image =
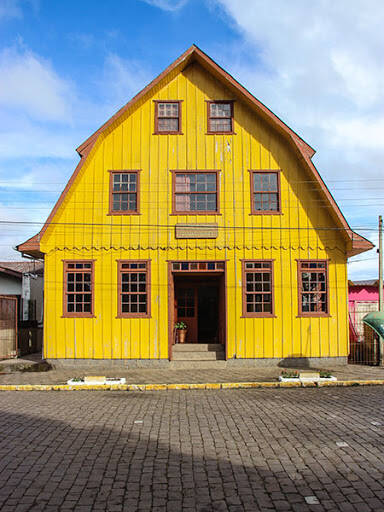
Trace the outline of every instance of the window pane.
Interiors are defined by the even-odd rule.
[[[269,190],[272,191],[277,191],[277,174],[275,173],[271,174],[270,173],[269,186]]]
[[[262,210],[267,211],[269,210],[269,194],[263,194],[262,197]]]
[[[260,191],[261,189],[261,174],[259,173],[254,173],[253,176],[254,187],[254,191]]]
[[[262,208],[262,194],[257,193],[255,194],[254,195],[254,209],[257,210],[261,210]]]
[[[178,192],[189,192],[190,190],[191,179],[193,179],[193,175],[177,174],[176,173],[175,180],[175,191]]]
[[[261,188],[262,191],[277,191],[277,177],[276,173],[260,173],[262,181],[260,182],[262,183]]]
[[[137,209],[137,207],[136,194],[129,194],[129,196],[128,209],[131,211],[136,211]]]
[[[245,276],[245,282],[243,285],[243,292],[246,306],[245,311],[247,313],[263,313],[272,314],[273,310],[272,281],[272,266],[271,262],[255,261],[249,261],[244,264],[246,269]]]
[[[273,211],[278,211],[278,198],[277,194],[269,194],[270,202],[270,210]]]
[[[229,103],[211,103],[210,106],[210,117],[220,117],[222,118],[231,117],[231,104]]]
[[[232,124],[231,119],[211,119],[210,122],[210,131],[217,132],[231,132],[232,130]]]
[[[179,115],[179,104],[177,103],[158,103],[158,116],[159,118],[164,117],[178,117]]]
[[[165,118],[163,119],[159,118],[158,121],[158,131],[179,131],[179,121],[177,117],[176,119],[170,118]]]
[[[215,193],[205,194],[203,192],[216,192],[216,175],[211,173],[200,173],[192,174],[176,174],[175,179],[175,210],[180,212],[187,211],[217,211],[217,197]],[[198,194],[192,193],[188,194],[188,192],[199,192]],[[185,194],[180,194],[180,192],[185,192]]]

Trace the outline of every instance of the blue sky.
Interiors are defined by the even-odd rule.
[[[351,226],[376,243],[377,238],[376,223],[384,201],[384,174],[380,166],[384,156],[384,71],[382,67],[384,6],[382,0],[319,0],[313,5],[305,0],[127,0],[94,1],[83,0],[0,0],[0,213],[0,220],[44,221],[78,161],[75,148],[120,107],[192,44],[196,44],[234,76],[318,151],[313,160],[334,195]],[[0,240],[0,259],[18,259],[18,255],[10,248],[36,233],[38,226],[23,224],[3,227]],[[354,258],[358,262],[349,264],[350,276],[357,279],[376,276],[377,258],[373,251]]]

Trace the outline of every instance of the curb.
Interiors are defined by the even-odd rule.
[[[198,389],[211,390],[219,390],[261,388],[301,388],[346,387],[361,386],[380,385],[384,385],[384,380],[348,380],[344,381],[316,382],[236,382],[214,383],[199,383],[159,384],[136,384],[114,385],[88,385],[76,386],[64,384],[42,385],[0,385],[0,391],[93,391],[108,390],[113,391],[117,390],[122,391],[156,391],[179,390],[194,390]]]

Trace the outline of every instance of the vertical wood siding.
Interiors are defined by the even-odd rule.
[[[167,260],[227,260],[227,322],[228,356],[240,358],[346,356],[348,352],[347,289],[345,241],[330,215],[330,207],[321,198],[317,186],[284,140],[196,63],[152,90],[152,95],[143,99],[134,111],[124,114],[96,144],[51,225],[43,236],[41,247],[46,254],[45,325],[45,358],[129,358],[168,359],[168,289]],[[172,184],[171,169],[219,169],[221,215],[171,216]],[[151,319],[117,319],[117,263],[119,259],[151,259]],[[275,318],[242,318],[241,259],[274,259],[274,284]],[[63,259],[87,259],[95,259],[95,318],[62,318],[63,282]],[[298,318],[297,259],[324,259],[329,259],[330,316],[326,318]],[[251,215],[249,169],[281,169],[281,215]],[[140,215],[109,216],[109,170],[125,170],[140,169]],[[234,135],[206,135],[207,111],[206,100],[234,98]],[[182,135],[154,135],[154,100],[182,100]],[[218,222],[220,234],[216,240],[177,240],[174,236],[174,224]]]

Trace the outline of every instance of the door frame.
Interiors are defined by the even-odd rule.
[[[204,277],[204,275],[215,276],[221,276],[222,281],[219,281],[219,319],[220,317],[220,310],[223,310],[224,322],[224,333],[225,359],[227,361],[227,276],[227,260],[168,260],[168,359],[172,361],[172,352],[175,339],[175,332],[174,328],[175,320],[175,295],[174,276],[177,275],[179,276],[185,274],[189,276]],[[224,268],[212,270],[175,270],[173,267],[174,262],[179,264],[200,263],[221,263]],[[221,290],[223,286],[224,290],[222,292]]]
[[[17,357],[19,352],[18,345],[18,338],[19,334],[18,329],[18,296],[12,295],[0,295],[0,299],[5,301],[9,301],[14,307],[14,326],[13,330],[14,330],[15,341],[14,350],[11,350],[9,354],[4,352],[4,354],[0,353],[0,359],[7,359]]]

